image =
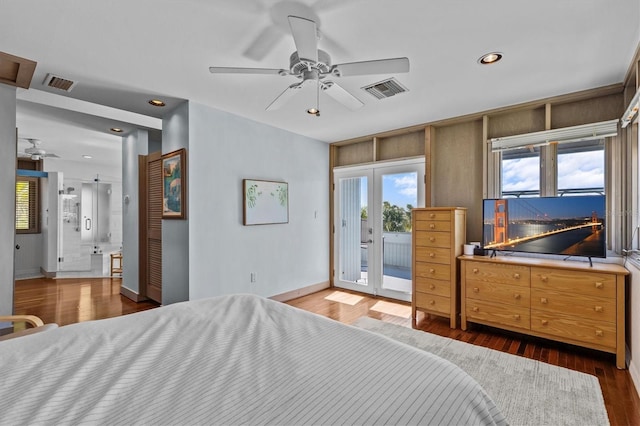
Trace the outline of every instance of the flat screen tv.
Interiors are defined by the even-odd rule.
[[[492,199],[483,199],[483,248],[493,254],[497,251],[505,251],[605,258],[606,254],[606,235],[605,196],[601,195],[581,196]]]

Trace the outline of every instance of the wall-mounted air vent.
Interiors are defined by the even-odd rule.
[[[52,74],[47,74],[47,75],[43,83],[46,86],[54,88],[68,92],[71,91],[77,82],[72,81]]]
[[[408,91],[408,89],[402,85],[394,78],[392,78],[382,81],[381,81],[361,88],[378,99],[388,98],[397,94],[402,93]]]

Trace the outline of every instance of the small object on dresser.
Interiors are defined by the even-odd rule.
[[[473,249],[473,254],[477,256],[486,256],[488,251],[482,248],[477,247]]]

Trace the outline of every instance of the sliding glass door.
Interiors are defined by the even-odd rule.
[[[417,159],[372,166],[362,166],[334,169],[335,236],[334,240],[335,266],[334,283],[338,287],[407,301],[411,299],[411,208],[424,206],[424,159]]]

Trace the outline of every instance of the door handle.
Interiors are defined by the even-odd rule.
[[[373,241],[374,240],[371,239],[367,240],[367,243],[373,243]]]
[[[91,219],[87,218],[85,221],[85,228],[86,230],[90,230],[91,228]]]
[[[20,245],[18,244],[16,244],[15,248],[19,250],[20,249]]]

